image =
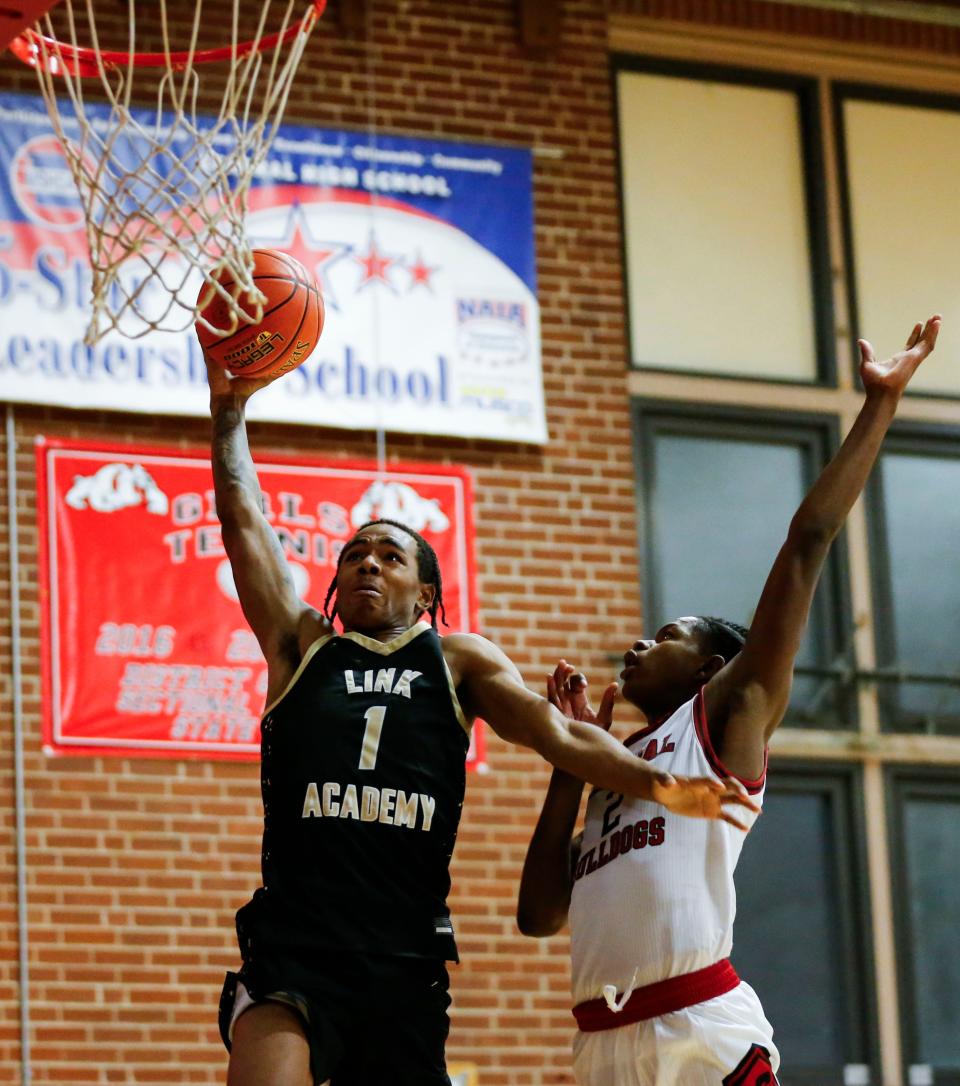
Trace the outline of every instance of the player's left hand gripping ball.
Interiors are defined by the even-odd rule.
[[[254,249],[253,280],[266,297],[261,322],[251,324],[238,320],[228,301],[217,293],[203,306],[196,324],[198,339],[207,357],[222,366],[235,376],[249,378],[274,378],[301,365],[316,347],[324,324],[324,304],[316,280],[298,260],[278,250]],[[226,293],[236,300],[239,292],[239,286],[226,273],[217,280]],[[205,284],[198,299],[198,306],[211,292],[211,288]],[[215,329],[233,329],[224,334],[211,330],[204,321]],[[244,299],[239,299],[240,306],[244,309]]]

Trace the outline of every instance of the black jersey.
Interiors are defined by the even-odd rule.
[[[386,644],[353,632],[321,638],[309,649],[286,691],[267,711],[262,722],[263,886],[237,916],[242,953],[250,959],[257,950],[305,953],[317,949],[457,959],[446,899],[450,884],[448,871],[463,803],[468,726],[458,703],[436,630],[421,622]]]

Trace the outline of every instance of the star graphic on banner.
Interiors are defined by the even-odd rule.
[[[343,243],[318,239],[312,233],[306,216],[300,204],[295,203],[290,206],[284,234],[281,238],[269,239],[269,246],[282,250],[300,262],[316,276],[326,306],[339,311],[341,307],[338,301],[329,276],[330,268],[353,251],[351,245]],[[259,237],[258,241],[268,241]]]
[[[363,289],[371,283],[382,282],[396,293],[395,287],[388,277],[387,273],[391,265],[398,263],[398,258],[387,256],[379,251],[374,234],[371,230],[368,248],[366,255],[358,255],[354,254],[353,258],[363,269],[362,277],[357,290]]]
[[[406,269],[409,273],[411,278],[409,290],[421,285],[432,291],[431,277],[439,270],[439,266],[432,266],[426,265],[418,248],[413,263],[407,265]]]

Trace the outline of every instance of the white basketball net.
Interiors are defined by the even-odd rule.
[[[92,268],[93,315],[84,340],[91,345],[115,329],[134,339],[157,330],[182,332],[193,324],[201,308],[217,294],[228,303],[231,322],[228,328],[207,327],[220,335],[261,320],[263,296],[252,281],[252,258],[244,227],[250,182],[269,149],[280,124],[299,61],[322,4],[291,0],[244,6],[261,9],[252,49],[242,55],[238,49],[241,0],[232,0],[232,25],[223,29],[227,55],[214,64],[225,86],[219,108],[209,98],[210,87],[201,83],[196,56],[205,3],[196,0],[190,39],[172,39],[166,0],[150,5],[162,30],[163,58],[154,70],[150,107],[134,100],[136,74],[145,72],[134,57],[122,57],[119,63],[101,55],[92,0],[62,0],[70,35],[51,42],[38,35],[31,39],[42,94],[82,199]],[[93,48],[96,57],[80,76],[68,48]],[[88,112],[84,98],[85,81],[110,110]],[[129,42],[124,54],[136,53],[135,0],[129,0]],[[225,26],[225,4],[220,0],[206,21]],[[267,36],[295,29],[293,36],[269,49]],[[75,115],[63,114],[56,93],[66,91]],[[49,14],[37,29],[49,39],[57,38]],[[236,285],[225,291],[214,277],[221,275]],[[78,41],[78,24],[91,38]],[[198,307],[196,294],[206,284]]]

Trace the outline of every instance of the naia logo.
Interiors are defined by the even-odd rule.
[[[525,361],[529,352],[527,303],[514,300],[479,298],[459,298],[456,303],[458,347],[461,355],[468,361],[493,367],[516,364]]]
[[[459,325],[473,320],[494,321],[525,328],[527,323],[526,305],[520,302],[474,298],[462,298],[457,300],[457,316]]]
[[[31,222],[58,232],[70,232],[84,228],[85,218],[79,192],[64,152],[57,138],[51,134],[32,138],[18,150],[10,164],[10,182],[12,191],[21,210]]]
[[[104,514],[144,504],[149,513],[162,516],[167,514],[169,507],[168,498],[145,469],[139,464],[112,463],[104,466],[91,476],[76,476],[72,485],[65,497],[66,504],[75,509],[91,509]]]
[[[446,531],[451,523],[436,499],[423,498],[411,485],[394,481],[378,480],[371,484],[351,510],[351,521],[355,529],[370,521],[382,518],[395,520],[418,532],[422,532],[425,528],[438,533]]]

